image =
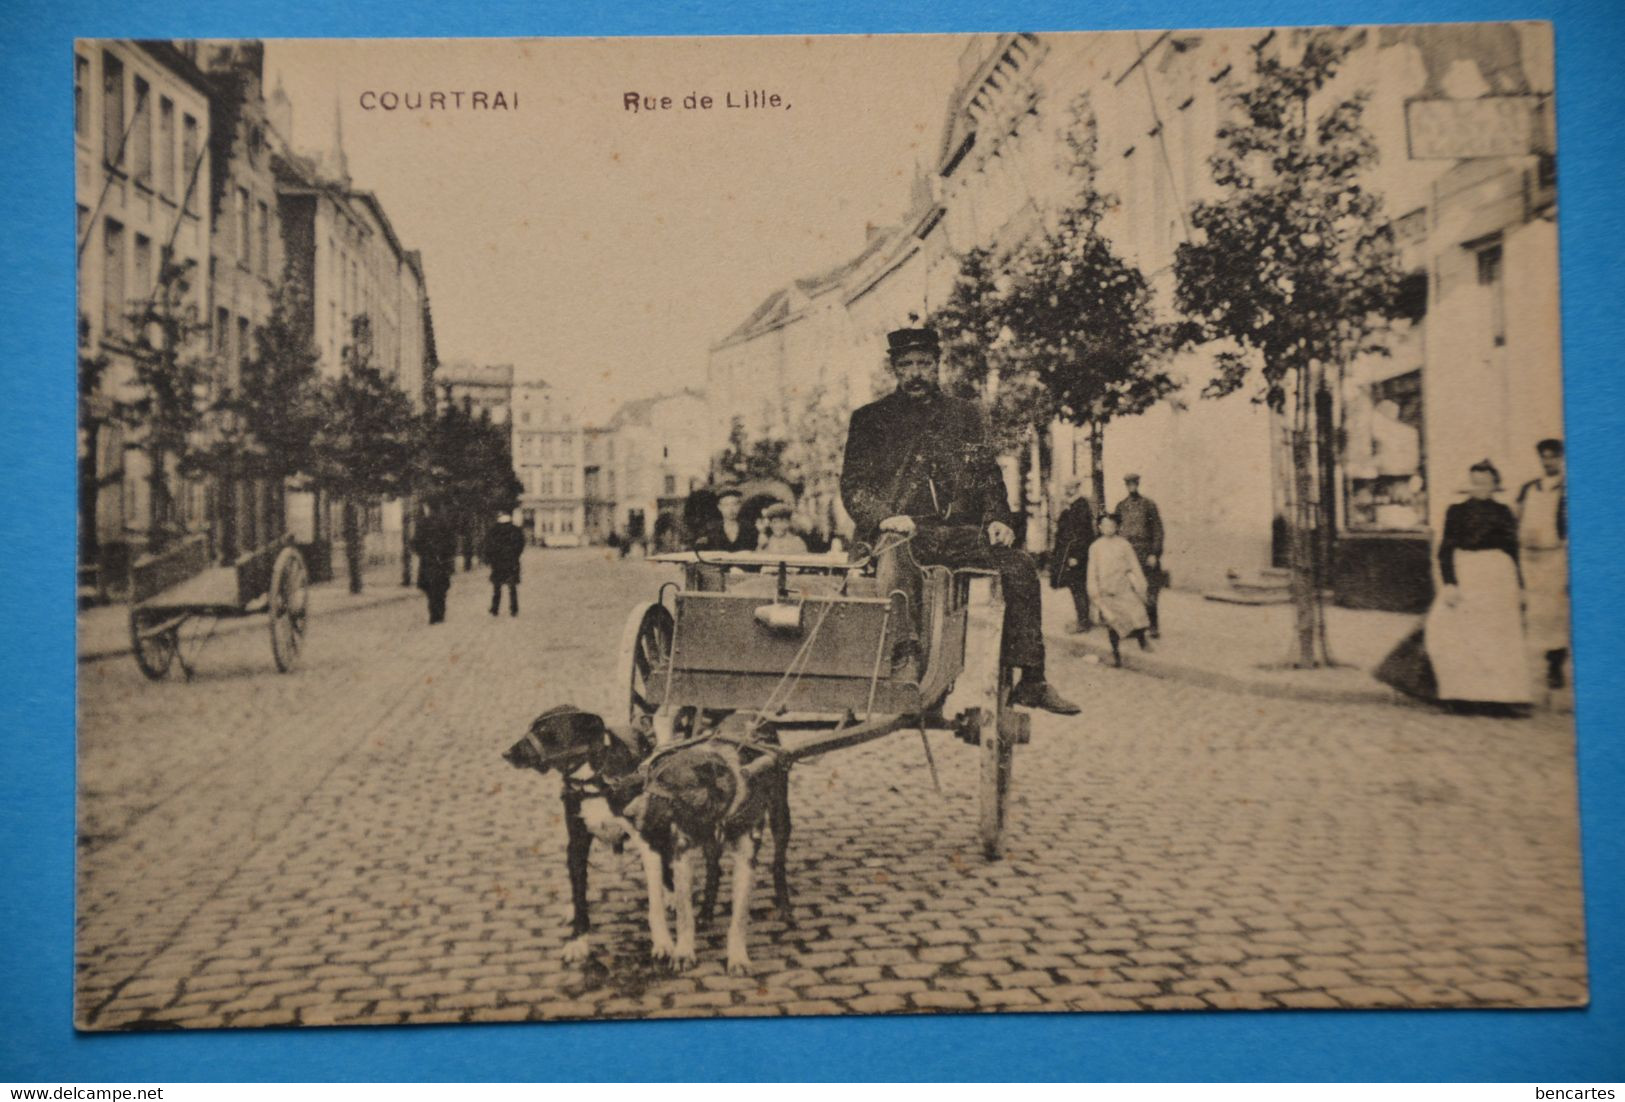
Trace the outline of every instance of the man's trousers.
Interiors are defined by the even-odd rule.
[[[1030,672],[1043,671],[1045,659],[1041,617],[1041,584],[1034,560],[1024,550],[987,544],[979,527],[955,527],[919,528],[907,546],[877,561],[877,583],[884,594],[900,589],[908,596],[909,622],[898,638],[917,640],[917,628],[921,615],[922,575],[916,564],[997,570],[1004,602],[1003,664]],[[877,542],[888,543],[895,537],[882,533]]]

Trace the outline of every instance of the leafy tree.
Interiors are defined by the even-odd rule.
[[[1118,255],[1100,225],[1117,198],[1096,191],[1096,120],[1086,92],[1072,102],[1064,165],[1077,186],[1069,205],[1022,249],[1006,313],[1019,353],[1047,397],[1052,414],[1088,430],[1093,474],[1091,493],[1098,511],[1106,508],[1103,458],[1105,427],[1116,418],[1140,414],[1175,391],[1180,383],[1165,370],[1176,340],[1176,327],[1158,321],[1151,286],[1139,268]]]
[[[313,482],[340,502],[350,592],[361,593],[363,558],[361,518],[365,509],[382,497],[400,495],[410,487],[419,447],[418,419],[405,392],[372,363],[367,318],[356,318],[353,343],[346,347],[342,372],[334,379],[322,381],[318,389],[320,423],[311,446]]]
[[[159,551],[181,531],[170,481],[171,460],[177,468],[191,459],[188,448],[201,421],[200,394],[206,393],[216,368],[206,353],[206,326],[195,303],[189,300],[190,274],[196,261],[177,262],[167,247],[162,252],[158,275],[151,297],[131,315],[130,349],[136,397],[120,403],[119,417],[140,430],[149,467],[149,551]]]
[[[820,536],[833,533],[836,525],[836,503],[839,499],[839,482],[850,410],[843,393],[835,393],[822,386],[816,386],[787,403],[783,416],[789,437],[778,458],[783,480],[790,485],[811,517]]]
[[[485,524],[493,514],[516,508],[524,488],[514,473],[508,433],[503,426],[493,424],[484,412],[477,416],[453,402],[447,386],[440,410],[427,418],[428,444],[419,467],[418,484],[426,494],[441,499],[451,514],[453,527],[462,534],[465,568],[471,566],[474,551]]]
[[[735,416],[731,421],[729,441],[725,449],[714,458],[713,467],[722,479],[736,483],[760,479],[786,480],[784,469],[784,456],[791,443],[786,439],[765,436],[752,439],[747,433],[742,417]]]
[[[1311,101],[1332,81],[1355,42],[1347,33],[1333,29],[1308,32],[1299,59],[1291,63],[1259,46],[1254,48],[1253,84],[1225,90],[1230,117],[1218,130],[1220,149],[1210,162],[1221,197],[1196,205],[1190,217],[1196,234],[1176,252],[1177,307],[1196,324],[1192,338],[1222,343],[1205,396],[1230,395],[1256,376],[1260,383],[1255,399],[1291,416],[1292,488],[1292,593],[1295,610],[1293,664],[1304,668],[1329,664],[1323,601],[1327,557],[1314,544],[1323,524],[1312,475],[1316,458],[1333,445],[1330,373],[1340,373],[1358,354],[1386,354],[1387,322],[1398,314],[1399,263],[1395,240],[1380,197],[1362,179],[1377,157],[1376,144],[1362,121],[1369,94],[1363,90],[1311,110]]]
[[[313,330],[314,311],[310,307],[309,294],[297,280],[285,279],[274,296],[270,318],[255,331],[255,353],[242,369],[239,396],[245,429],[253,441],[253,470],[278,482],[311,472],[316,467],[315,445],[322,426],[323,408],[319,364]]]

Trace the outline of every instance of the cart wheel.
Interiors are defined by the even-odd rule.
[[[179,649],[178,629],[173,629],[160,633],[143,637],[142,633],[147,624],[149,617],[145,610],[133,607],[130,612],[130,628],[134,657],[142,673],[151,680],[158,681],[165,677]]]
[[[279,672],[289,672],[297,666],[303,646],[308,620],[308,596],[307,571],[302,557],[296,548],[286,547],[278,555],[273,566],[268,597],[268,608],[273,656]]]
[[[1019,741],[1025,741],[1023,729],[1029,718],[1009,707],[1010,684],[1008,670],[1001,675],[995,706],[991,715],[984,711],[980,718],[980,834],[984,855],[989,860],[997,860],[1003,856],[1003,837],[1007,821],[1009,795],[1013,770],[1014,745]]]
[[[1001,664],[1004,605],[996,574],[980,573],[967,579],[966,605],[967,617],[963,663],[947,706],[959,715],[954,727],[961,738],[979,747],[981,762],[979,792],[979,839],[986,859],[995,860],[1001,858],[1013,761],[1013,745],[1020,740],[1020,726],[1026,719],[1009,708],[1009,673]]]
[[[658,686],[651,684],[655,676],[663,677],[671,656],[674,637],[674,622],[670,611],[660,602],[647,602],[634,609],[628,619],[621,642],[615,682],[616,691],[627,691],[627,719],[636,730],[652,730],[652,720],[658,708],[653,695]]]

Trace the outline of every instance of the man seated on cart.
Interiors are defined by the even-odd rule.
[[[905,328],[888,333],[890,367],[898,383],[893,393],[853,412],[841,475],[842,502],[856,525],[855,539],[871,547],[907,538],[907,548],[877,559],[877,581],[883,594],[899,589],[910,596],[893,662],[900,667],[919,664],[917,627],[922,579],[915,564],[997,570],[1004,600],[1003,662],[1024,672],[1010,699],[1014,704],[1072,715],[1081,710],[1047,683],[1041,620],[1041,588],[1034,561],[1016,547],[1005,485],[978,405],[943,394],[938,383],[939,340],[930,328]]]

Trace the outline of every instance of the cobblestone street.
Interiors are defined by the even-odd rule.
[[[702,937],[699,968],[677,977],[650,966],[637,860],[595,847],[591,880],[600,955],[583,967],[560,961],[570,913],[557,780],[514,770],[499,757],[537,712],[562,701],[619,713],[609,674],[627,610],[673,576],[669,569],[583,550],[527,554],[520,618],[489,618],[483,572],[456,576],[447,624],[428,628],[421,600],[398,601],[313,622],[304,669],[277,676],[262,631],[220,636],[200,655],[196,680],[147,683],[127,656],[80,665],[79,897],[76,1020],[81,1029],[381,1023],[588,1017],[1383,1006],[1573,1005],[1586,999],[1572,731],[1567,716],[1518,721],[1448,717],[1421,709],[1257,698],[1108,669],[1052,649],[1052,680],[1087,708],[1080,718],[1034,717],[1032,744],[1018,750],[1007,859],[986,864],[976,845],[976,755],[945,732],[929,735],[945,793],[935,792],[918,735],[908,732],[797,767],[792,779],[791,879],[797,926],[784,929],[759,884],[751,935],[754,976],[725,974],[720,921]]]

